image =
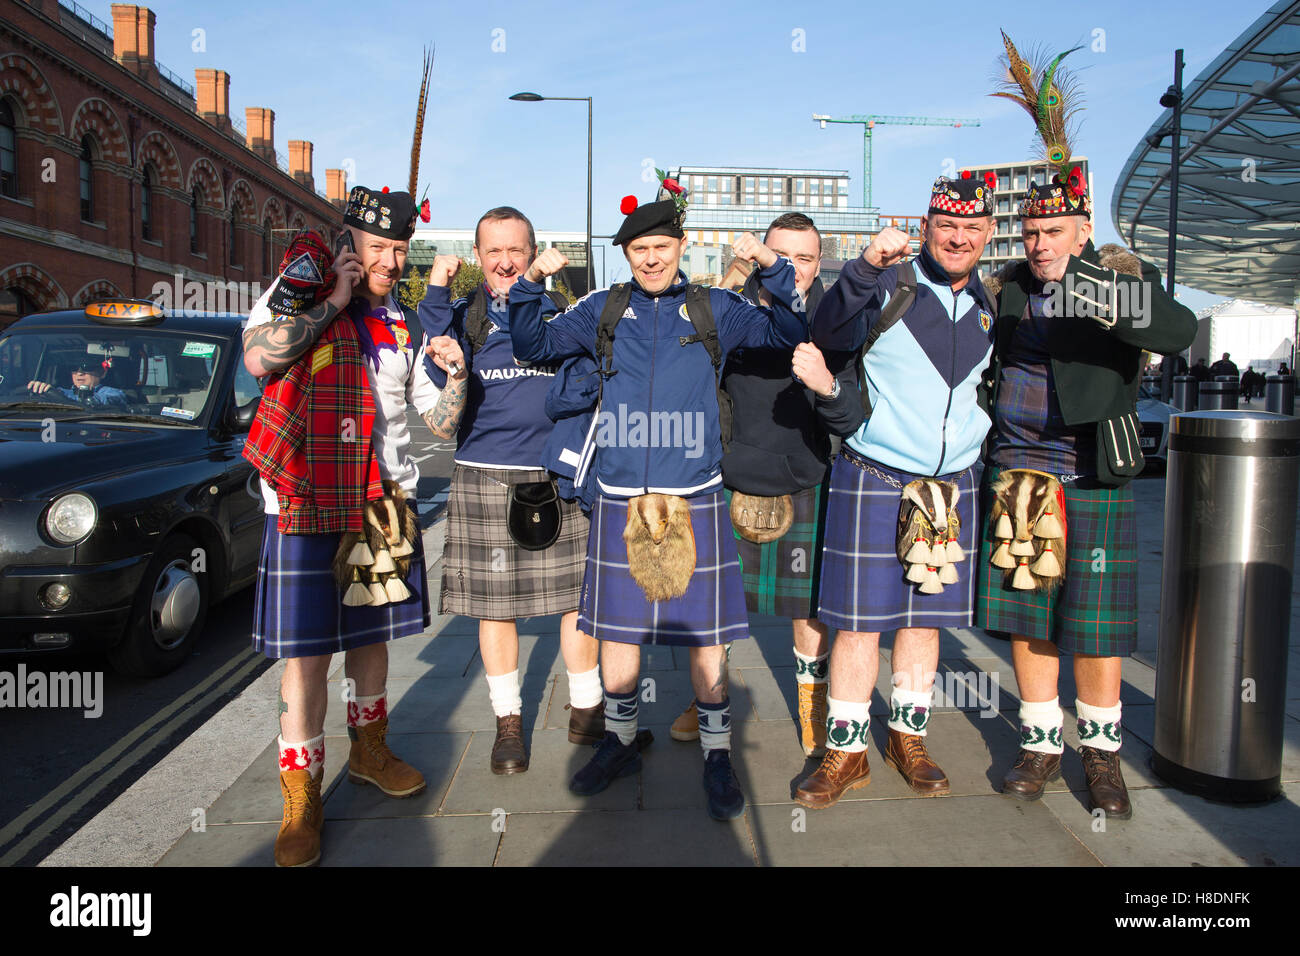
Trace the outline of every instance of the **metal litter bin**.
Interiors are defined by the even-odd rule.
[[[1171,402],[1175,407],[1183,411],[1195,411],[1198,407],[1198,384],[1196,379],[1189,375],[1181,375],[1174,378]]]
[[[1280,793],[1298,484],[1300,477],[1300,419],[1261,412],[1202,411],[1172,416],[1166,483],[1164,551],[1156,680],[1153,770],[1180,789],[1221,800],[1247,802],[1270,799]]]
[[[1266,379],[1266,411],[1290,416],[1294,414],[1295,380],[1293,376],[1273,373],[1268,375]]]
[[[1198,410],[1236,410],[1238,406],[1238,382],[1230,377],[1217,377],[1212,380],[1208,380],[1200,384],[1198,396]]]

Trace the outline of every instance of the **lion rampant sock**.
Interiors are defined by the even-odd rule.
[[[1117,702],[1113,707],[1099,707],[1088,704],[1076,698],[1077,725],[1080,744],[1104,751],[1118,751],[1121,746],[1121,703]]]
[[[359,727],[387,718],[386,692],[371,696],[360,696],[347,703],[347,723],[349,727]]]
[[[1019,712],[1020,736],[1020,747],[1025,750],[1058,755],[1063,753],[1063,713],[1059,705],[1059,698],[1055,697],[1048,701],[1038,702],[1022,701]]]
[[[869,739],[869,727],[870,719],[868,702],[841,701],[828,696],[827,701],[828,714],[827,721],[827,743],[830,748],[851,752],[861,752],[867,750]]]
[[[890,715],[888,726],[891,730],[910,735],[926,736],[931,712],[932,691],[911,691],[896,687],[891,691],[890,706]]]
[[[605,721],[606,731],[615,733],[624,746],[630,746],[635,740],[638,727],[638,694],[635,688],[630,692],[622,695],[605,690]]]
[[[313,777],[320,778],[323,772],[325,750],[324,745],[324,735],[321,734],[305,742],[299,743],[286,742],[283,737],[278,737],[279,769],[282,772],[297,770],[309,770]]]

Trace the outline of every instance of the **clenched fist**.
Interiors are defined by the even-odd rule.
[[[536,283],[541,282],[547,277],[552,276],[558,273],[569,264],[569,259],[555,248],[548,248],[539,254],[524,274],[524,278]]]
[[[828,397],[833,390],[834,380],[826,365],[821,351],[811,343],[806,342],[798,345],[794,351],[792,359],[792,371],[795,377],[807,387],[823,398]]]
[[[911,249],[910,240],[906,233],[891,227],[886,227],[877,234],[862,254],[863,259],[869,264],[877,268],[887,268],[910,254]]]
[[[461,267],[462,261],[459,257],[450,255],[436,255],[430,268],[428,284],[432,286],[447,287]]]
[[[736,237],[732,244],[733,253],[738,258],[756,263],[761,268],[768,268],[778,260],[777,254],[762,243],[751,233],[746,232]]]
[[[449,373],[452,378],[461,379],[467,374],[463,352],[460,346],[454,338],[447,336],[438,336],[431,339],[425,349],[426,354],[430,356],[438,367]]]

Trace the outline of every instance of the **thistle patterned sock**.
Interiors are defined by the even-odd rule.
[[[891,691],[889,728],[904,734],[922,736],[927,736],[927,728],[931,713],[932,690],[926,691],[910,691],[896,687]]]
[[[731,730],[729,707],[729,696],[720,703],[712,704],[697,701],[700,743],[706,757],[711,750],[730,750]]]
[[[849,752],[861,752],[866,750],[869,740],[869,704],[865,702],[854,702],[838,700],[828,696],[827,739],[828,747]]]
[[[1019,712],[1020,734],[1020,745],[1022,749],[1031,751],[1058,755],[1063,753],[1062,729],[1063,725],[1063,713],[1059,705],[1059,698],[1055,697],[1049,701],[1039,702],[1022,701]]]
[[[615,733],[624,746],[631,745],[635,739],[638,727],[638,698],[636,688],[631,693],[621,694],[605,691],[605,731]]]
[[[1121,746],[1121,704],[1117,702],[1113,707],[1106,708],[1090,705],[1076,698],[1077,725],[1080,744],[1104,751],[1118,751]]]
[[[386,693],[372,696],[362,696],[348,702],[347,707],[347,723],[349,727],[359,727],[387,718],[386,699]]]
[[[287,742],[282,737],[278,737],[279,771],[309,770],[313,777],[320,778],[323,772],[325,750],[324,745],[324,735],[322,734],[300,744]]]
[[[586,672],[577,673],[566,670],[568,682],[570,704],[572,708],[583,709],[594,707],[603,702],[604,696],[599,673],[599,667],[594,667]]]
[[[517,669],[504,675],[486,675],[492,707],[496,717],[503,717],[522,713],[522,703],[519,685],[519,674]]]
[[[796,668],[795,674],[797,683],[802,684],[826,684],[828,677],[828,669],[829,653],[821,656],[806,656],[795,650]]]

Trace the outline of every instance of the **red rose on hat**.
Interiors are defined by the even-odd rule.
[[[985,172],[984,179],[986,184],[990,190],[996,190],[997,186],[997,178],[996,173],[992,171]]]
[[[1077,197],[1083,197],[1087,191],[1082,172],[1080,167],[1076,166],[1069,173],[1067,181],[1070,190],[1073,195]]]
[[[672,194],[679,195],[684,191],[675,179],[669,178],[665,178],[662,182],[663,187]]]
[[[419,216],[422,222],[428,223],[431,219],[430,204],[428,199],[424,199],[422,203],[419,212]]]
[[[625,215],[629,215],[637,209],[639,203],[634,195],[628,195],[623,198],[620,205],[620,212]]]
[[[961,179],[967,179],[971,178],[971,170],[961,170]]]

